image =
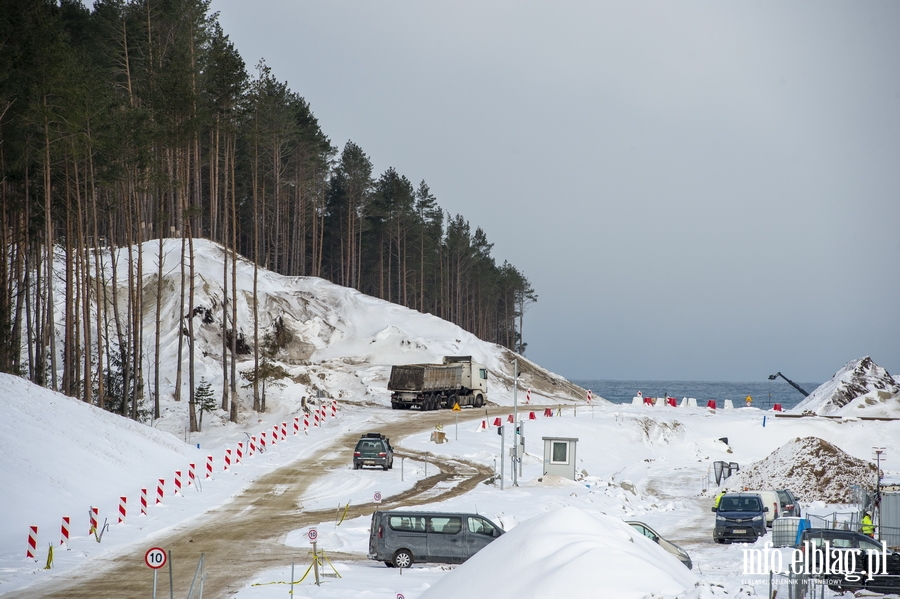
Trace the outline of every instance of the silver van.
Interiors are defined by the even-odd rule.
[[[378,561],[382,561],[390,567],[406,568],[416,562],[461,563],[476,553],[503,533],[501,528],[486,518],[476,514],[405,511],[375,511],[372,517],[370,532],[368,558]]]

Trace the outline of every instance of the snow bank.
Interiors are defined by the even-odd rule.
[[[821,415],[833,415],[851,417],[900,417],[900,384],[883,368],[877,365],[870,357],[866,356],[848,363],[828,381],[824,383],[790,411],[794,413],[810,412]]]
[[[102,506],[101,518],[112,516],[117,506],[113,502],[97,503],[104,498],[115,501],[119,495],[129,495],[135,503],[138,489],[149,486],[156,481],[148,475],[149,464],[163,476],[192,462],[201,463],[199,450],[185,444],[172,435],[97,408],[8,374],[0,374],[0,410],[5,451],[0,452],[0,507],[3,514],[15,516],[0,518],[0,547],[23,546],[27,525],[38,525],[40,531],[53,532],[48,537],[58,541],[61,515],[73,516],[73,534],[86,534],[86,516],[89,505]]]
[[[699,578],[667,552],[620,520],[595,512],[589,512],[573,507],[565,507],[524,522],[499,538],[455,570],[449,573],[421,595],[421,599],[449,599],[484,596],[489,592],[492,599],[519,599],[527,597],[565,597],[569,599],[607,597],[642,599],[652,593],[654,597],[673,597],[694,587]]]

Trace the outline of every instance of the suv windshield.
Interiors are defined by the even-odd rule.
[[[719,507],[719,511],[732,512],[758,512],[762,511],[760,501],[758,497],[732,497],[724,496],[720,502]]]

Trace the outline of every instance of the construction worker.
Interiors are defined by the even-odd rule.
[[[874,533],[875,529],[872,518],[871,510],[867,510],[862,518],[861,523],[860,532],[865,535],[874,538]]]
[[[714,503],[714,508],[717,509],[718,507],[722,497],[726,494],[726,490],[722,490],[715,498]]]

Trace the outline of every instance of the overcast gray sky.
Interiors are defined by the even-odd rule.
[[[351,139],[371,156],[377,174],[392,166],[415,183],[425,179],[443,208],[485,229],[498,263],[507,260],[525,272],[540,298],[525,315],[526,356],[569,378],[712,380],[755,381],[779,370],[796,381],[824,381],[850,360],[867,354],[894,374],[900,374],[900,2],[809,2],[389,1],[213,0],[212,7],[251,70],[264,57],[276,76],[309,101],[324,131],[339,149]]]

